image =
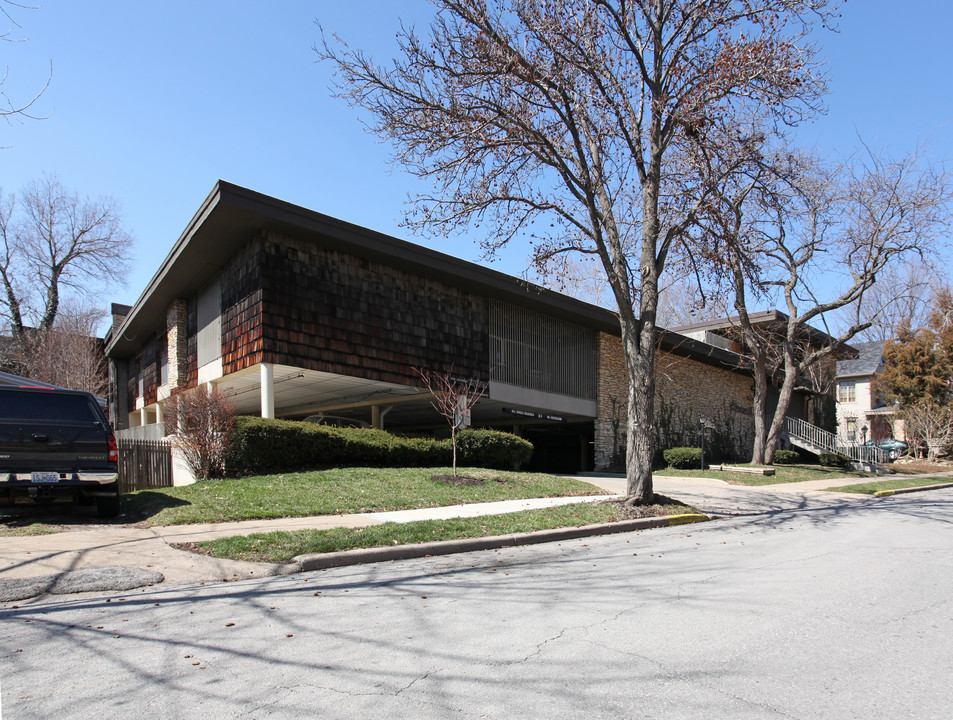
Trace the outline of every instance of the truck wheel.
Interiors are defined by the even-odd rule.
[[[120,497],[118,493],[114,496],[105,496],[96,498],[97,514],[99,518],[113,518],[119,515],[121,507]]]

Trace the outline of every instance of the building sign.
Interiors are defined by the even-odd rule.
[[[564,422],[566,421],[565,417],[561,416],[544,413],[540,413],[532,411],[514,408],[507,408],[505,407],[501,409],[505,412],[523,417],[527,417],[536,419],[540,419],[557,422]]]

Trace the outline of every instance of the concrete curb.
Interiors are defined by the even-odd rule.
[[[709,517],[701,513],[638,519],[513,534],[432,542],[376,548],[359,549],[328,553],[305,554],[292,558],[286,574],[359,564],[364,564],[477,551],[552,542],[661,527],[665,527],[707,521]]]
[[[898,494],[902,494],[940,489],[953,487],[953,483],[943,483],[933,485],[912,487],[908,488],[903,488],[891,490],[883,490],[875,492],[873,496],[880,497],[888,497]]]
[[[163,573],[136,568],[117,566],[99,567],[21,578],[0,579],[0,602],[18,601],[45,595],[63,595],[84,592],[124,591],[163,582],[164,578]]]

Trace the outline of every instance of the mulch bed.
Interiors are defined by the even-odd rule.
[[[606,500],[601,502],[613,506],[619,513],[619,520],[641,519],[651,517],[658,517],[671,514],[671,505],[682,505],[662,495],[656,494],[655,499],[656,504],[647,506],[630,506],[625,504],[623,500]],[[688,512],[687,506],[685,512]]]
[[[430,477],[432,481],[459,486],[480,486],[485,484],[485,480],[468,476],[439,475]]]

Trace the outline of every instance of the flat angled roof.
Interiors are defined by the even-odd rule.
[[[164,323],[167,309],[174,299],[191,297],[217,274],[246,243],[263,230],[273,231],[328,247],[352,253],[418,274],[447,282],[486,296],[504,300],[595,329],[618,335],[620,331],[618,317],[614,312],[477,264],[313,211],[219,179],[121,324],[108,336],[107,356],[119,358],[130,357],[139,349],[146,338]],[[736,371],[744,372],[739,354],[708,345],[668,330],[660,330],[660,346],[664,350]]]
[[[353,253],[419,274],[449,281],[458,286],[493,297],[509,300],[568,320],[618,333],[618,320],[613,312],[480,265],[470,262],[331,217],[224,181],[219,180],[188,225],[122,323],[111,335],[106,354],[115,357],[126,357],[142,343],[141,334],[153,332],[161,323],[167,308],[175,299],[191,296],[221,270],[240,248],[262,230],[274,231],[329,247]]]
[[[700,331],[713,331],[740,328],[740,316],[734,316],[702,321],[670,328],[671,332],[682,333]],[[776,309],[755,312],[747,314],[752,325],[786,324],[789,318],[787,314]],[[824,345],[835,343],[836,339],[825,332],[808,325],[803,325],[803,331],[811,341]],[[843,343],[837,353],[839,357],[856,355],[856,351],[853,346]]]

